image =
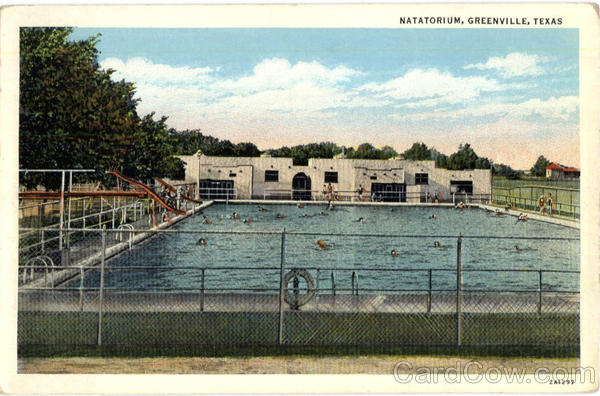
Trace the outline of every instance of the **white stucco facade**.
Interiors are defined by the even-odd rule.
[[[398,191],[399,200],[407,202],[422,202],[429,193],[433,197],[437,194],[440,200],[449,200],[453,192],[469,193],[476,197],[491,194],[492,175],[491,170],[483,169],[456,171],[436,168],[434,161],[414,161],[398,159],[386,160],[364,160],[337,158],[331,159],[308,159],[308,166],[294,166],[292,158],[256,157],[215,157],[198,154],[178,157],[185,163],[185,181],[197,183],[201,188],[210,180],[213,185],[226,184],[233,187],[236,197],[241,199],[264,198],[290,198],[293,190],[310,190],[310,196],[303,199],[323,199],[328,185],[344,199],[358,199],[358,190],[365,189],[362,199],[371,199],[374,192],[381,191],[381,195],[391,197]]]

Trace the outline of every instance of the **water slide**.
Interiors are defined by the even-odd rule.
[[[168,191],[174,193],[176,193],[176,189],[172,186],[163,180],[159,178],[155,178],[156,181],[160,184]],[[200,204],[203,202],[186,195],[183,195],[183,198],[191,202],[197,203]]]
[[[171,206],[167,203],[155,192],[151,188],[140,182],[136,180],[123,175],[116,171],[110,171],[106,173],[113,175],[135,187],[144,191],[163,207],[172,212],[178,215],[185,215],[186,213]]]

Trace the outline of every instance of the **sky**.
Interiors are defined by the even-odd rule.
[[[167,126],[178,129],[200,129],[203,133],[234,142],[251,141],[261,149],[325,141],[350,146],[368,142],[378,147],[389,145],[401,153],[415,142],[423,142],[447,154],[455,153],[460,143],[470,143],[477,153],[497,163],[505,163],[517,169],[529,169],[540,154],[565,165],[579,166],[579,100],[578,29],[147,29],[88,28],[74,30],[70,38],[75,40],[101,34],[98,44],[100,66],[105,69],[114,69],[113,79],[135,83],[140,116],[154,111],[157,116],[168,116]]]

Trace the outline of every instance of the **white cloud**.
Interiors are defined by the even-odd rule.
[[[117,58],[108,58],[101,62],[101,68],[106,69],[112,68],[116,71],[113,75],[115,80],[119,80],[123,79],[140,84],[154,84],[164,86],[174,84],[196,84],[205,82],[209,79],[209,75],[217,70],[208,67],[194,68],[187,66],[176,67],[164,64],[157,64],[145,58],[136,57],[131,58],[124,62]]]
[[[441,104],[450,104],[464,102],[477,98],[483,92],[499,91],[505,89],[494,80],[483,77],[456,77],[451,74],[434,69],[415,69],[408,72],[403,76],[381,84],[373,83],[366,84],[359,88],[362,90],[375,93],[378,97],[389,97],[399,100],[417,100],[403,105],[411,107],[424,106],[433,106]]]
[[[567,120],[578,111],[579,103],[579,99],[575,96],[565,96],[557,98],[553,97],[546,100],[542,100],[537,98],[528,100],[524,102],[516,104],[510,103],[492,103],[474,107],[462,108],[454,111],[428,112],[406,115],[394,115],[393,117],[397,119],[409,119],[415,121],[438,119],[452,119],[472,117],[502,117],[510,119],[522,119],[529,116],[538,116],[548,120]]]
[[[239,93],[247,93],[267,90],[292,88],[292,87],[309,85],[320,86],[333,86],[343,82],[349,81],[351,77],[363,75],[361,72],[342,66],[338,66],[334,68],[329,68],[315,61],[309,62],[299,62],[293,65],[287,60],[279,58],[264,59],[254,67],[251,75],[240,78],[236,80],[230,79],[214,84],[215,89]]]
[[[546,62],[550,59],[546,57],[515,52],[509,54],[505,57],[491,57],[484,63],[469,64],[469,65],[463,67],[464,69],[495,70],[504,78],[508,78],[524,76],[536,76],[544,73],[544,69],[538,64]]]

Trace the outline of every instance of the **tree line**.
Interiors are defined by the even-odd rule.
[[[332,158],[338,155],[351,159],[386,159],[401,157],[410,160],[434,160],[438,167],[455,170],[492,168],[495,174],[518,178],[520,173],[506,165],[490,163],[487,158],[479,157],[468,143],[461,144],[456,152],[448,156],[422,143],[415,143],[403,153],[399,153],[389,146],[377,148],[367,142],[355,147],[340,146],[331,142],[313,143],[260,151],[252,142],[234,143],[204,134],[199,130],[176,130],[167,126],[167,117],[156,118],[154,112],[141,117],[136,110],[140,100],[134,98],[136,88],[132,83],[110,79],[115,70],[104,70],[99,67],[97,45],[99,36],[77,41],[69,40],[71,28],[22,28],[20,34],[19,163],[20,169],[98,169],[98,173],[87,178],[109,185],[115,180],[106,176],[105,171],[116,170],[140,180],[148,180],[154,177],[183,178],[183,164],[175,155],[190,155],[200,151],[207,155],[256,157],[265,154],[275,157],[292,157],[294,165],[306,165],[309,158]],[[30,173],[22,176],[20,182],[29,189],[41,185],[49,189],[60,187],[60,177],[55,174]],[[546,166],[539,159],[534,167],[537,173]]]

